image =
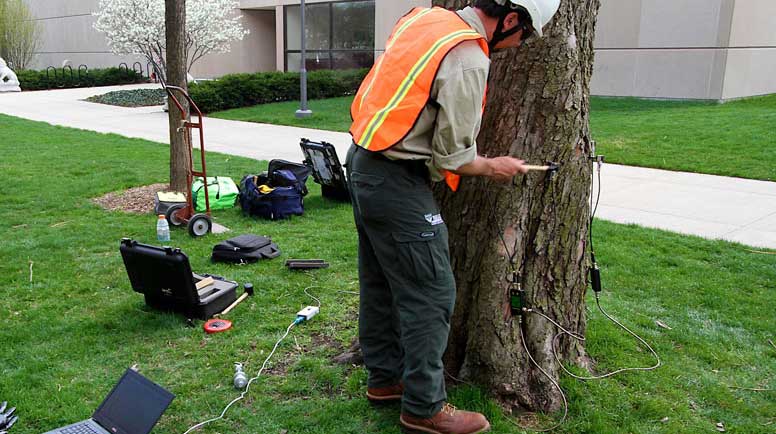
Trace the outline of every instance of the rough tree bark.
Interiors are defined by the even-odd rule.
[[[166,50],[167,83],[187,90],[187,70],[185,25],[186,25],[185,0],[165,0]],[[187,185],[187,175],[189,168],[189,151],[184,139],[184,132],[178,130],[181,126],[181,113],[171,101],[169,107],[170,161],[170,189],[174,191],[185,192],[191,187]],[[186,103],[180,95],[176,94],[182,104]]]
[[[513,155],[535,164],[554,161],[562,164],[559,174],[551,179],[541,172],[517,177],[517,185],[503,185],[476,178],[464,179],[458,192],[453,194],[442,185],[436,187],[435,192],[449,228],[451,257],[458,285],[458,295],[445,362],[447,371],[457,377],[483,385],[493,392],[507,408],[552,411],[561,408],[560,395],[542,373],[531,364],[522,346],[518,318],[511,316],[509,299],[510,255],[514,253],[514,264],[526,295],[526,306],[544,313],[571,330],[584,335],[586,323],[584,296],[586,289],[586,244],[590,177],[589,84],[592,71],[594,32],[599,0],[563,0],[559,11],[542,40],[533,40],[519,49],[494,54],[490,77],[488,102],[478,143],[480,153],[488,156]],[[522,326],[527,346],[539,364],[553,377],[558,378],[559,368],[552,352],[552,340],[558,329],[537,314],[526,314]],[[583,344],[565,338],[560,340],[558,351],[563,361],[589,366]],[[433,0],[434,5],[458,9],[472,2],[462,0]]]

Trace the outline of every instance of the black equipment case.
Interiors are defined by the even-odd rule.
[[[121,240],[120,250],[133,290],[144,295],[146,304],[154,308],[182,313],[188,317],[205,320],[222,311],[236,300],[237,283],[217,276],[199,275],[192,272],[188,258],[179,248],[153,246],[142,244],[127,238]],[[197,283],[208,277],[212,277],[215,282],[197,290]]]
[[[350,202],[350,197],[345,173],[336,152],[335,148],[332,144],[325,142],[314,142],[304,138],[299,143],[305,158],[304,163],[311,170],[315,182],[321,185],[322,196],[339,201]]]

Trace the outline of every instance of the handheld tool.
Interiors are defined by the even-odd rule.
[[[560,168],[560,164],[554,162],[550,162],[545,165],[541,166],[537,165],[524,165],[530,171],[538,171],[553,172],[557,172]]]
[[[217,316],[223,316],[227,314],[248,297],[254,295],[254,289],[252,284],[246,283],[244,286],[244,293],[233,303],[224,310]]]
[[[211,334],[223,332],[231,329],[233,325],[232,321],[220,318],[227,314],[248,297],[254,295],[254,286],[250,283],[244,283],[244,293],[233,303],[221,312],[215,315],[213,319],[209,320],[202,326],[206,333]]]

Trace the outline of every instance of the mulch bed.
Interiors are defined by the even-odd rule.
[[[105,209],[111,211],[119,211],[129,213],[143,214],[152,212],[154,209],[154,198],[156,193],[160,191],[165,191],[169,189],[169,184],[155,184],[146,186],[132,188],[124,191],[109,193],[101,197],[93,199],[93,202]]]

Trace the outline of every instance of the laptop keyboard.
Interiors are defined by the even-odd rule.
[[[99,434],[98,432],[91,428],[92,427],[85,423],[84,424],[80,424],[64,428],[60,430],[60,433],[65,434]]]

